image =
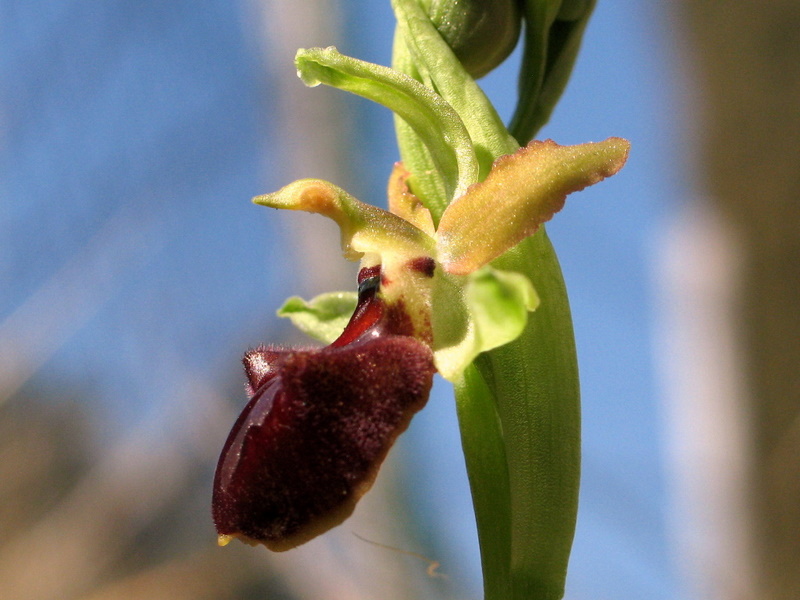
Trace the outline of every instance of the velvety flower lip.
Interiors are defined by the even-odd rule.
[[[305,542],[341,523],[351,514],[357,501],[371,487],[380,465],[397,437],[406,429],[413,415],[426,404],[435,370],[431,350],[416,338],[402,334],[408,325],[397,307],[388,308],[380,295],[380,266],[361,269],[359,276],[359,299],[351,320],[337,340],[325,348],[293,350],[265,347],[248,352],[244,360],[252,397],[237,420],[221,453],[214,481],[212,512],[222,545],[235,536],[248,543],[261,543],[275,551],[287,550]]]

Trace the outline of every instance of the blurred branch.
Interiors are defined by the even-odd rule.
[[[226,598],[241,598],[235,593],[249,577],[252,570],[248,562],[242,560],[241,553],[228,553],[222,558],[213,546],[185,557],[179,558],[110,583],[82,597],[82,600],[128,600],[135,599],[158,600],[218,600]]]
[[[206,416],[202,421],[178,420],[182,427],[172,429],[169,436],[158,435],[163,431],[164,415],[160,413],[154,421],[141,425],[115,446],[104,452],[101,460],[93,465],[64,497],[28,529],[5,539],[0,549],[0,577],[5,593],[17,600],[63,600],[86,590],[115,563],[135,539],[137,534],[150,523],[172,502],[181,497],[190,482],[192,466],[202,462],[197,455],[187,451],[194,447],[196,452],[203,449],[190,441],[207,428],[206,420],[216,413],[212,406],[222,406],[221,402],[211,402],[207,387],[204,395],[197,394],[195,389],[187,390],[186,404],[191,401]],[[205,407],[198,404],[206,397]],[[24,462],[16,470],[24,471]],[[214,535],[209,524],[209,537]]]
[[[337,42],[341,28],[339,0],[298,3],[288,0],[257,0],[260,22],[259,38],[264,41],[263,51],[268,68],[275,74],[268,92],[275,98],[271,140],[280,150],[269,155],[282,157],[278,164],[273,162],[268,165],[271,177],[280,177],[279,187],[299,177],[313,177],[331,181],[346,187],[348,183],[349,140],[346,109],[332,90],[319,90],[310,94],[297,76],[294,59],[298,46],[329,46]],[[334,249],[340,247],[338,230],[326,221],[281,214],[277,218],[285,220],[281,227],[292,241],[282,259],[297,264],[292,294],[307,295],[338,288],[350,289],[353,271]]]
[[[800,5],[795,0],[720,2],[684,1],[684,16],[689,33],[691,59],[697,71],[702,97],[702,151],[700,169],[715,209],[733,229],[743,263],[737,319],[742,335],[742,346],[749,407],[751,447],[750,492],[746,502],[752,528],[753,556],[757,579],[754,598],[792,600],[800,597],[800,437],[800,278],[797,273],[800,255],[800,155],[796,147],[800,134]],[[745,598],[734,593],[719,597]]]

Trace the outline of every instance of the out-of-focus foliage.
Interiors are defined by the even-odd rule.
[[[0,409],[0,576],[3,597],[19,600],[66,600],[73,598],[100,600],[146,598],[150,600],[243,600],[267,597],[288,600],[293,598],[274,569],[249,558],[245,547],[222,553],[215,545],[207,521],[205,501],[208,471],[207,457],[192,453],[192,447],[181,444],[148,452],[131,439],[100,453],[87,442],[93,437],[89,420],[77,401],[61,405],[44,393],[39,397],[20,397]]]
[[[383,586],[388,588],[384,598],[453,598],[459,583],[425,573],[429,563],[413,551],[425,547],[413,527],[403,534],[373,540],[381,534],[375,524],[391,520],[386,511],[414,518],[403,494],[397,491],[396,468],[379,480],[377,501],[346,529],[320,540],[309,551],[280,556],[241,544],[218,548],[208,508],[212,467],[219,449],[212,432],[216,422],[228,422],[235,417],[233,402],[197,402],[203,418],[175,423],[150,423],[131,429],[122,440],[99,444],[98,420],[86,414],[87,394],[62,384],[56,393],[45,387],[8,400],[0,409],[0,597],[21,600],[289,600],[322,597],[333,600],[368,600]],[[383,547],[381,542],[396,542],[403,548]]]

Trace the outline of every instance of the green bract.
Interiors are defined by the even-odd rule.
[[[525,29],[523,59],[519,80],[519,101],[508,129],[522,145],[533,137],[538,129],[547,122],[555,105],[565,88],[577,56],[584,31],[595,4],[595,0],[522,0]]]

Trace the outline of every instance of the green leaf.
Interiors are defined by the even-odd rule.
[[[556,600],[562,598],[577,514],[580,473],[580,400],[576,353],[568,300],[561,272],[552,247],[543,228],[492,263],[496,267],[525,274],[531,281],[541,297],[541,304],[535,312],[529,314],[524,331],[516,340],[480,355],[474,362],[487,387],[493,394],[501,424],[509,475],[509,490],[511,506],[510,596],[493,596],[491,600]],[[485,481],[494,477],[495,473],[483,472]]]
[[[480,546],[485,595],[484,600],[511,600],[511,549],[512,545],[510,484],[507,459],[501,424],[497,410],[495,398],[481,374],[474,365],[470,365],[455,386],[456,403],[462,443],[471,490]]]
[[[297,296],[289,297],[277,312],[277,316],[289,318],[296,327],[308,335],[327,344],[331,343],[338,338],[347,324],[355,309],[358,295],[354,292],[334,292],[321,294],[308,302]]]
[[[550,140],[542,142],[535,141],[516,153],[499,158],[486,180],[470,188],[466,194],[451,204],[443,215],[436,235],[439,260],[448,273],[466,274],[493,260],[533,233],[563,207],[567,194],[581,190],[614,174],[622,168],[628,156],[630,143],[620,138],[610,138],[604,142],[583,144],[572,146],[561,146]]]
[[[522,335],[510,342],[478,356],[455,383],[459,422],[476,515],[484,578],[484,600],[558,600],[563,597],[568,561],[576,524],[580,475],[580,401],[576,356],[569,306],[563,279],[551,244],[543,228],[492,263],[498,268],[527,275],[542,297],[541,307],[529,314]]]
[[[357,94],[388,107],[404,120],[425,144],[436,167],[443,180],[444,188],[449,196],[460,195],[478,177],[478,165],[469,135],[457,112],[444,100],[430,89],[408,76],[395,70],[342,55],[334,47],[299,50],[296,56],[297,73],[307,85],[314,86],[322,83]]]

